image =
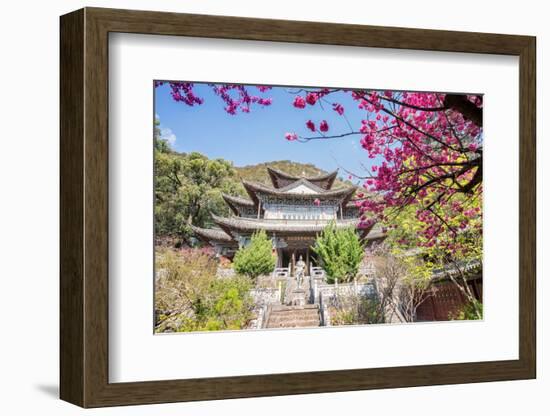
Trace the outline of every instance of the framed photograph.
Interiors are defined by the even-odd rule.
[[[61,399],[85,407],[95,407],[536,378],[535,278],[535,37],[91,8],[84,8],[61,17],[61,335]]]

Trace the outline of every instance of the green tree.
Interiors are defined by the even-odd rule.
[[[242,192],[236,179],[236,172],[231,163],[222,159],[212,160],[201,154],[196,152],[184,154],[166,150],[167,143],[155,147],[155,231],[158,236],[170,236],[185,240],[191,235],[190,224],[202,227],[211,225],[211,212],[220,215],[229,215],[229,209],[223,200],[222,193],[237,194]]]
[[[267,274],[272,272],[275,266],[275,257],[272,252],[272,243],[265,232],[262,230],[252,235],[250,243],[245,247],[240,248],[237,252],[234,259],[234,268],[237,273],[254,279],[263,274]]]
[[[337,229],[335,223],[331,222],[322,232],[317,238],[313,249],[321,262],[326,273],[328,282],[333,284],[336,279],[342,282],[348,282],[354,279],[359,270],[359,266],[364,256],[364,246],[354,228]]]
[[[172,150],[169,143],[161,137],[160,119],[156,118],[155,117],[154,126],[154,147],[156,151],[163,153],[170,153],[173,151]]]

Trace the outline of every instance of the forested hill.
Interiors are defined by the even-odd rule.
[[[238,177],[245,180],[258,182],[271,185],[271,181],[267,171],[267,167],[274,168],[289,174],[289,175],[313,177],[328,173],[312,164],[307,164],[286,160],[261,163],[239,167],[235,167]],[[345,183],[339,179],[335,180],[334,189],[341,186]]]

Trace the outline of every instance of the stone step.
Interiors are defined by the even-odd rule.
[[[320,326],[318,319],[311,319],[313,320],[302,321],[304,320],[296,321],[273,322],[269,322],[266,328],[299,328],[312,327],[316,327]]]
[[[299,314],[308,313],[317,313],[318,311],[317,305],[315,305],[316,306],[315,308],[297,309],[277,309],[273,306],[272,312],[279,313],[277,314],[282,314],[301,313]],[[294,305],[293,308],[296,308],[305,307],[308,305]],[[280,306],[278,305],[272,305],[275,306]]]
[[[315,315],[289,315],[283,316],[271,315],[270,318],[270,322],[278,322],[303,320],[313,320],[317,319],[318,321],[318,316],[317,314]]]
[[[282,313],[272,312],[271,316],[276,317],[283,319],[297,317],[314,317],[318,316],[318,313],[314,312],[310,313],[311,312],[303,313],[298,313],[294,312],[290,313]]]
[[[291,316],[283,317],[271,316],[269,320],[269,323],[276,323],[278,324],[282,322],[299,321],[313,321],[317,320],[318,322],[318,316]]]
[[[302,316],[294,315],[292,316],[271,316],[269,322],[273,322],[277,323],[289,321],[310,320],[319,320],[318,315],[314,315]]]
[[[274,312],[297,311],[318,311],[318,306],[313,304],[309,304],[307,305],[298,306],[294,305],[273,305],[272,307],[272,311]]]
[[[320,326],[320,322],[319,311],[317,305],[289,306],[276,305],[278,306],[273,306],[269,317],[265,327],[268,328],[286,328],[311,327]]]

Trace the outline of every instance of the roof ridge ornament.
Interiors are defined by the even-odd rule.
[[[357,189],[357,186],[352,186],[334,189],[330,189],[326,190],[317,186],[306,179],[301,178],[298,184],[293,183],[283,188],[278,188],[270,187],[259,182],[243,180],[242,183],[251,198],[256,204],[259,200],[257,193],[283,197],[287,198],[306,199],[313,199],[318,198],[322,199],[331,198],[342,198],[342,203],[346,203],[350,199]],[[313,193],[297,193],[287,192],[291,189],[305,183],[309,183],[312,190],[317,190]]]

